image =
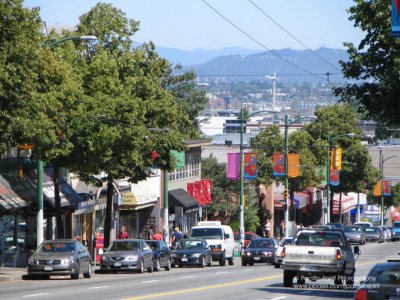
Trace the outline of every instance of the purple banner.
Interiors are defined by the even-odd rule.
[[[240,153],[227,153],[227,178],[233,180],[239,179],[240,175]]]
[[[400,37],[400,0],[392,0],[391,3],[392,12],[391,13],[391,29],[392,35],[397,36],[395,37]]]

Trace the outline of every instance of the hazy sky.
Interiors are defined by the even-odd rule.
[[[153,41],[156,46],[190,50],[197,48],[208,49],[217,49],[234,46],[261,50],[286,48],[305,49],[300,43],[291,37],[267,17],[268,16],[309,48],[316,49],[320,47],[343,48],[343,42],[352,42],[356,44],[362,39],[363,33],[348,20],[346,9],[354,4],[352,0],[293,0],[289,1],[277,0],[109,0],[103,2],[110,3],[124,11],[128,17],[140,22],[140,30],[133,39],[138,42]],[[89,0],[26,0],[25,7],[41,7],[41,18],[49,25],[76,25],[79,21],[79,16],[87,12],[99,1]],[[206,2],[221,14],[220,16],[204,2]],[[230,20],[235,26],[226,21],[224,17]]]

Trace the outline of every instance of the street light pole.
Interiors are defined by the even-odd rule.
[[[244,245],[244,200],[243,202],[244,194],[243,196],[244,190],[244,185],[243,181],[244,181],[243,177],[244,177],[243,171],[244,167],[244,163],[243,142],[243,135],[244,131],[243,124],[244,120],[243,119],[243,108],[241,108],[240,113],[240,229],[239,227],[240,235],[240,241],[242,248]]]
[[[36,223],[37,247],[44,241],[43,223],[44,225],[43,216],[43,162],[40,157],[37,161],[37,218]],[[97,37],[93,36],[70,36],[72,37],[67,37],[54,42],[48,45],[49,48],[53,48],[58,45],[69,40],[86,40],[90,41],[97,40]]]
[[[288,129],[289,125],[288,121],[288,117],[289,116],[285,115],[285,121],[284,142],[284,147],[285,167],[285,188],[287,191],[287,193],[284,193],[285,198],[284,199],[285,203],[284,207],[285,209],[284,213],[285,223],[285,237],[289,237],[289,206],[288,199],[287,195],[289,194],[288,191],[289,186],[287,170],[288,162]]]

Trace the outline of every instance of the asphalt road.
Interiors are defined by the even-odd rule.
[[[94,274],[91,279],[83,279],[82,275],[79,280],[72,280],[67,277],[53,277],[49,280],[19,280],[0,283],[0,300],[19,299],[61,300],[94,299],[197,299],[205,300],[218,299],[271,299],[275,300],[292,299],[353,299],[355,288],[347,289],[336,289],[329,286],[334,284],[330,281],[306,282],[307,288],[284,288],[282,283],[283,279],[283,269],[275,269],[272,265],[260,264],[252,266],[242,267],[238,257],[234,266],[219,267],[215,262],[212,267],[208,267],[204,269],[187,267],[181,268],[174,268],[170,271],[164,271],[140,274],[132,273],[104,274]],[[398,254],[400,250],[400,242],[393,243],[375,244],[371,243],[361,246],[362,253],[356,264],[357,270],[355,275],[356,285],[366,276],[369,270],[376,262],[385,261],[390,258],[400,258]]]

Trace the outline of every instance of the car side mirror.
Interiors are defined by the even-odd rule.
[[[224,237],[226,239],[230,238],[229,237],[229,234],[226,234],[225,232]]]
[[[361,253],[359,246],[355,246],[354,249],[354,254],[360,255]]]

